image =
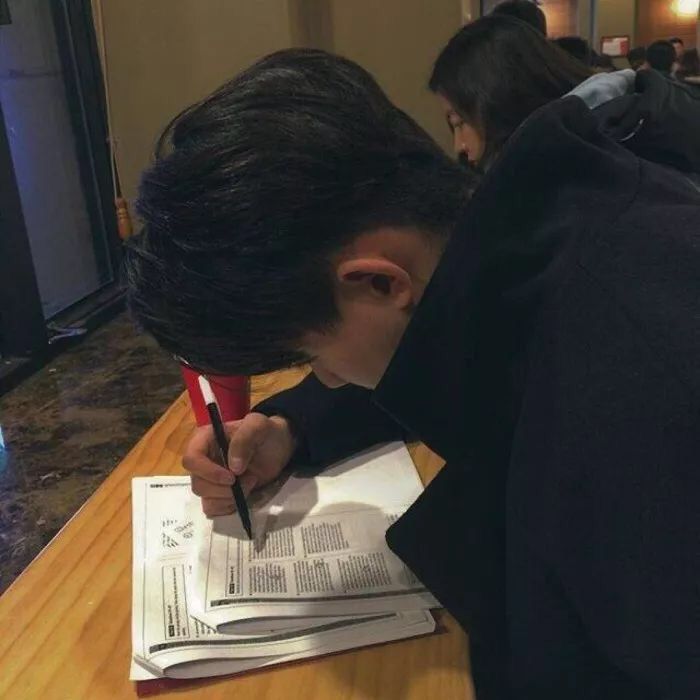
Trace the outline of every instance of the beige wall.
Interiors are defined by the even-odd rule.
[[[291,43],[289,15],[286,0],[142,0],[131,2],[120,0],[93,0],[93,9],[98,1],[102,4],[113,129],[116,139],[117,161],[124,194],[133,201],[140,174],[150,159],[156,138],[171,117],[189,104],[204,96],[257,58]]]
[[[631,39],[631,46],[635,46],[636,0],[598,0],[595,12],[595,37],[592,37],[592,45],[594,49],[599,50],[601,36],[629,35]]]
[[[591,0],[578,0],[577,5],[577,14],[578,20],[577,29],[578,29],[577,33],[591,43],[592,38],[591,35]]]
[[[415,119],[446,149],[451,148],[451,139],[442,114],[434,97],[428,92],[427,85],[432,65],[440,50],[461,25],[462,7],[460,0],[383,0],[379,3],[375,0],[331,0],[332,50],[358,62],[372,73],[392,100]]]
[[[99,26],[98,2],[102,8],[113,127],[120,178],[125,196],[133,201],[141,171],[149,162],[157,135],[174,114],[212,90],[259,57],[275,50],[294,45],[316,46],[340,53],[357,61],[374,74],[393,100],[422,124],[445,148],[450,146],[443,118],[426,86],[431,65],[438,51],[460,24],[461,0],[270,0],[141,0],[127,3],[120,0],[93,0],[94,15]]]

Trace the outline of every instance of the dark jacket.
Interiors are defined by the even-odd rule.
[[[448,462],[418,500],[387,533],[388,543],[469,632],[473,674],[479,699],[508,698],[526,699],[697,700],[700,692],[700,196],[684,178],[638,158],[599,133],[595,118],[578,98],[570,97],[541,109],[520,128],[479,187],[446,250],[392,362],[374,393],[353,387],[327,391],[313,378],[267,402],[261,410],[289,416],[306,439],[301,460],[321,465],[380,440],[415,434]]]
[[[696,86],[680,82],[653,70],[644,70],[633,73],[630,69],[616,73],[596,75],[578,86],[572,93],[578,95],[592,108],[602,131],[640,157],[650,161],[666,165],[687,174],[700,174],[700,89]]]

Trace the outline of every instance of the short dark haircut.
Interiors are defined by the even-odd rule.
[[[636,68],[642,65],[646,60],[646,47],[642,46],[638,46],[630,50],[627,55],[627,59],[629,63],[632,68]]]
[[[492,14],[509,16],[514,17],[528,24],[545,36],[547,35],[547,21],[544,13],[533,0],[506,0],[500,3],[493,9]]]
[[[652,43],[647,47],[646,54],[646,59],[652,69],[669,74],[676,59],[676,53],[672,43],[669,41],[661,40]]]
[[[603,53],[599,54],[593,50],[591,61],[593,67],[605,72],[612,72],[616,71],[613,59],[610,55]]]
[[[700,59],[697,48],[693,48],[691,49],[686,49],[681,56],[678,69],[675,75],[679,78],[696,77],[700,76]]]
[[[436,60],[429,83],[430,89],[444,96],[465,120],[481,129],[485,142],[485,152],[481,162],[487,167],[511,134],[536,109],[566,94],[592,74],[591,70],[567,54],[527,24],[511,17],[496,15],[487,15],[463,27],[451,39]]]
[[[559,47],[578,60],[588,66],[592,65],[592,53],[591,48],[587,41],[583,38],[578,36],[565,36],[553,40]]]
[[[304,333],[327,330],[338,320],[330,256],[359,233],[383,226],[410,227],[438,236],[448,236],[467,196],[469,182],[463,170],[409,117],[389,101],[372,77],[354,62],[319,50],[291,49],[265,57],[174,119],[161,137],[154,164],[143,174],[137,208],[145,229],[128,244],[125,263],[130,307],[138,323],[167,349],[200,370],[226,374],[258,374],[310,360],[299,348]]]
[[[674,44],[679,44],[684,47],[684,42],[682,38],[678,37],[673,37],[668,39],[669,43]]]

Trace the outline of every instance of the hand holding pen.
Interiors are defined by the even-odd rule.
[[[270,417],[252,411],[242,419],[224,424],[224,431],[229,443],[227,460],[230,471],[223,466],[220,451],[211,428],[207,426],[197,428],[185,451],[182,464],[192,475],[192,491],[200,497],[204,513],[210,517],[234,513],[235,507],[230,485],[239,479],[245,497],[255,489],[274,481],[288,464],[295,449],[296,445],[286,419],[279,416]]]
[[[215,439],[219,452],[219,460],[224,467],[229,468],[229,441],[225,431],[217,403],[214,394],[208,381],[204,376],[200,376],[199,381],[200,387],[209,415]],[[253,539],[251,521],[248,506],[242,488],[240,479],[236,478],[230,488],[243,526],[249,539]]]

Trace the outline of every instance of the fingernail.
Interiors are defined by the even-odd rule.
[[[242,458],[235,458],[230,461],[229,466],[231,470],[234,474],[238,474],[242,472],[244,467]]]

